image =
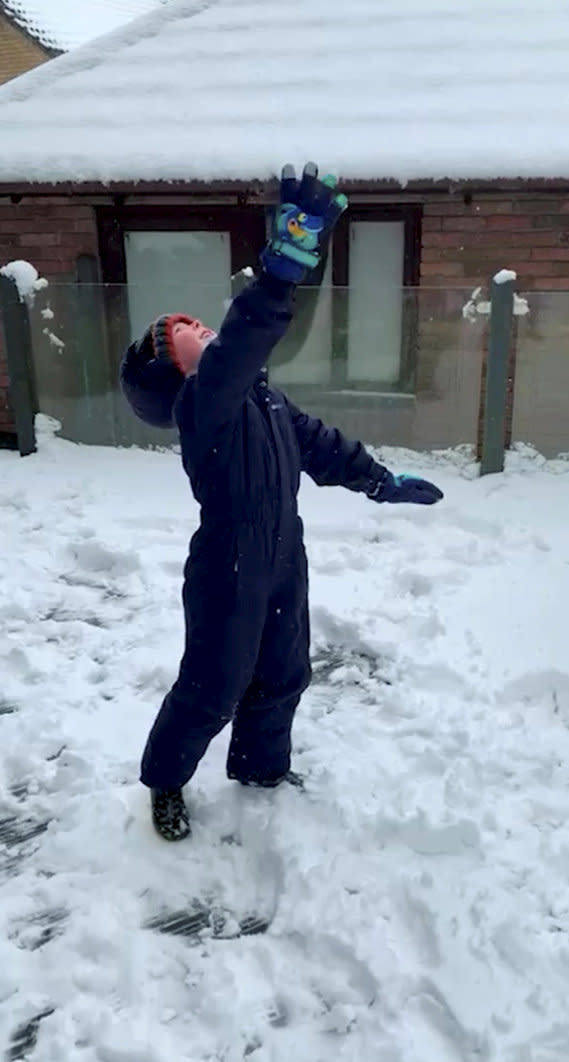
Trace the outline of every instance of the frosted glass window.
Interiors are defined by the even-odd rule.
[[[353,222],[350,226],[349,259],[350,281],[348,323],[348,354],[347,385],[396,384],[400,375],[402,321],[404,245],[404,221],[382,222],[367,222]]]
[[[231,298],[231,261],[230,236],[228,232],[197,231],[171,232],[133,231],[125,233],[125,243],[129,310],[132,338],[138,337],[155,318],[165,313],[181,312],[199,318],[213,329],[218,329],[225,313],[226,301]]]
[[[299,290],[297,294],[297,311],[288,334],[278,347],[269,364],[271,383],[278,387],[297,385],[329,384],[331,372],[332,326],[332,276],[331,257],[329,257],[320,287],[309,287]],[[302,339],[296,324],[302,325],[302,301],[317,299],[313,318],[307,335]]]

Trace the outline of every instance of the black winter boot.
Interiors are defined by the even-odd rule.
[[[155,828],[162,838],[169,841],[178,841],[187,837],[191,833],[188,812],[183,799],[182,790],[179,788],[170,790],[164,789],[151,789],[152,820]]]

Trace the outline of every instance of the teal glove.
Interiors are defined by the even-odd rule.
[[[261,261],[265,270],[283,280],[299,284],[307,271],[316,268],[320,262],[335,224],[348,205],[347,196],[336,193],[337,180],[332,174],[318,180],[318,169],[315,163],[310,162],[305,165],[301,181],[297,180],[294,167],[289,164],[282,169],[280,192],[280,204],[276,209],[269,243],[261,255]]]

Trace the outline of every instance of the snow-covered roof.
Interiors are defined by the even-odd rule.
[[[447,0],[222,0],[174,0],[100,39],[10,82],[0,89],[0,181],[240,179],[269,178],[289,159],[299,164],[309,157],[347,178],[440,179],[515,177],[569,177],[569,142],[564,132],[569,122],[569,5],[554,0],[480,0],[468,4]]]
[[[103,34],[110,32],[134,18],[152,10],[168,0],[0,0],[0,13],[5,12],[19,26],[46,48],[62,51],[67,51],[84,44]]]

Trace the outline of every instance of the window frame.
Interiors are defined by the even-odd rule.
[[[259,252],[265,241],[264,210],[262,205],[256,206],[233,204],[201,204],[181,205],[171,204],[127,205],[117,204],[112,207],[97,207],[97,224],[99,239],[99,255],[104,292],[107,339],[112,359],[117,367],[130,338],[128,332],[128,310],[125,235],[129,231],[148,232],[186,232],[207,230],[229,233],[232,275],[245,267],[255,265]]]
[[[117,363],[129,339],[127,332],[126,265],[125,233],[129,231],[191,231],[204,230],[229,232],[232,275],[247,266],[255,266],[266,239],[267,214],[275,204],[213,203],[128,205],[118,202],[113,206],[96,207],[99,239],[99,257],[105,294],[107,334],[111,356]],[[402,286],[406,288],[419,286],[422,209],[420,204],[355,203],[342,215],[334,231],[332,253],[332,287],[349,288],[349,234],[351,222],[365,221],[376,223],[395,221],[404,221],[404,249]],[[417,316],[416,300],[404,297],[402,322],[399,390],[414,390],[417,337]],[[347,371],[347,299],[337,298],[332,301],[332,361],[331,370],[332,390],[341,389]],[[325,261],[307,282],[309,286],[319,285],[324,271]]]
[[[404,222],[403,268],[402,289],[418,287],[420,280],[420,260],[422,209],[418,204],[355,204],[340,218],[334,236],[333,263],[333,286],[348,289],[350,282],[350,223],[355,222]],[[401,392],[414,392],[416,363],[418,318],[416,300],[403,296],[400,361],[400,374],[394,390]],[[348,307],[346,299],[335,299],[333,303],[333,317],[332,330],[333,342],[331,376],[333,387],[341,389],[347,378],[348,350]]]

